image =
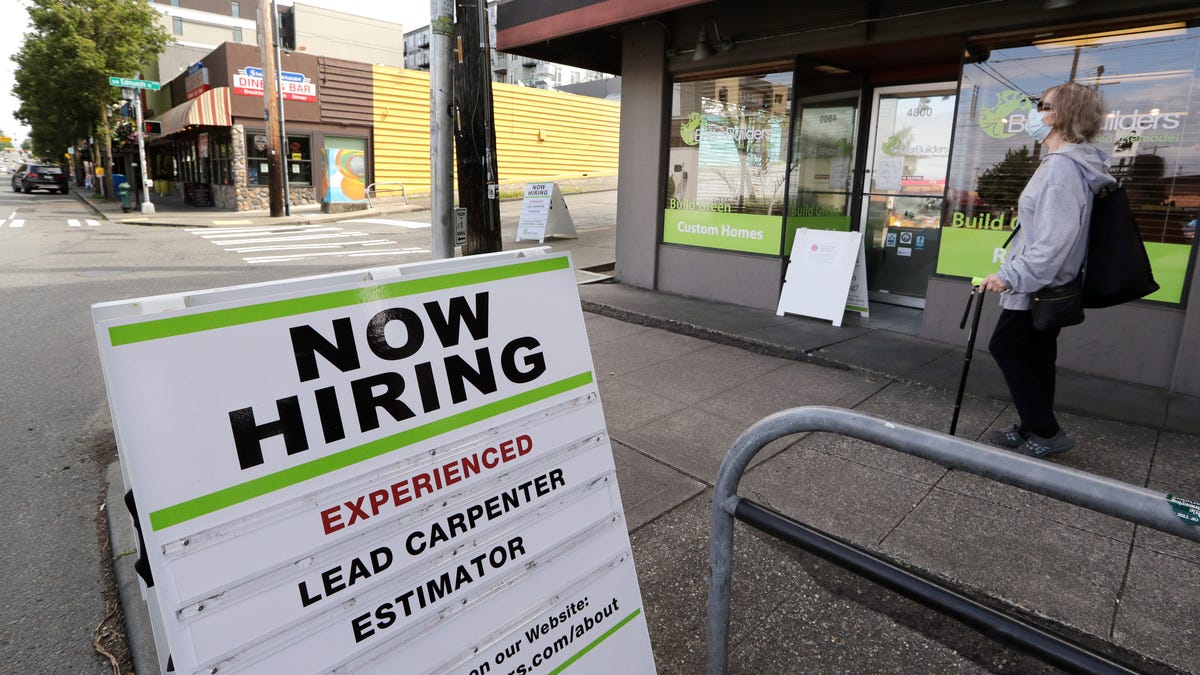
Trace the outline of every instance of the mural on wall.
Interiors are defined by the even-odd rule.
[[[365,200],[365,153],[361,150],[327,148],[327,189],[324,201],[334,203],[359,202]]]

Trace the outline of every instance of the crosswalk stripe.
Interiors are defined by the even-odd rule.
[[[80,227],[81,225],[79,220],[75,219],[68,219],[68,223],[70,227]]]
[[[323,244],[305,244],[262,246],[233,247],[225,249],[232,252],[241,253],[264,251],[297,250],[327,249],[338,248],[351,244],[361,246],[391,244],[395,243],[385,239],[380,240],[358,241],[346,243],[347,242],[339,242]]]
[[[97,220],[91,219],[87,219],[86,222],[88,226],[92,227],[96,227],[100,226],[100,224]]]
[[[343,224],[355,224],[359,223],[370,224],[378,224],[396,226],[411,229],[426,229],[431,227],[430,223],[392,219],[365,218],[361,219],[351,219],[338,221]]]
[[[10,227],[15,228],[19,228],[23,227],[24,223],[24,219],[15,219],[10,221]]]
[[[206,238],[234,234],[246,234],[319,229],[321,225],[281,225],[275,226],[235,227],[222,227],[216,228],[212,227],[188,228],[184,231]]]
[[[204,233],[198,233],[196,235],[220,244],[222,240],[249,237],[263,237],[275,235],[281,235],[304,234],[326,232],[342,232],[342,228],[332,227],[318,227],[312,226],[301,229],[281,228],[268,228],[251,231],[240,231],[228,232],[224,231]]]
[[[387,255],[405,255],[428,254],[430,250],[418,248],[403,248],[401,249],[394,249],[360,252],[329,252],[287,255],[265,256],[246,257],[242,259],[249,263],[281,262],[312,258],[333,256],[350,257],[378,256]]]
[[[274,243],[334,239],[339,239],[368,236],[367,233],[358,232],[342,233],[310,234],[270,237],[263,237],[244,239],[217,241],[212,242],[224,247],[247,244]]]

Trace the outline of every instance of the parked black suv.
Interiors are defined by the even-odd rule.
[[[14,192],[23,192],[27,194],[36,189],[43,189],[51,191],[57,191],[64,195],[68,192],[67,177],[58,166],[45,164],[22,164],[17,169],[12,178],[12,188]]]

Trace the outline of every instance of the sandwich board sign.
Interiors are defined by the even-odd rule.
[[[177,672],[549,673],[566,666],[579,673],[653,673],[655,667],[570,257],[543,248],[93,305],[93,316],[124,476],[134,495],[154,587],[145,590],[160,651],[168,651]]]
[[[573,222],[557,183],[552,182],[526,183],[515,241],[536,240],[540,243],[544,242],[546,237],[578,237]]]
[[[860,232],[843,232],[802,228],[797,231],[777,309],[777,315],[781,316],[787,313],[809,316],[830,320],[834,326],[841,326],[845,311],[856,311],[866,316],[868,311],[866,292],[866,280],[864,248]]]

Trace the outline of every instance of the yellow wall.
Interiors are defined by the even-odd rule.
[[[500,183],[617,174],[620,103],[614,101],[497,83],[493,83],[494,118],[496,127],[498,169]],[[402,181],[408,194],[429,193],[429,75],[425,72],[375,65],[374,70],[374,154],[376,182]]]

